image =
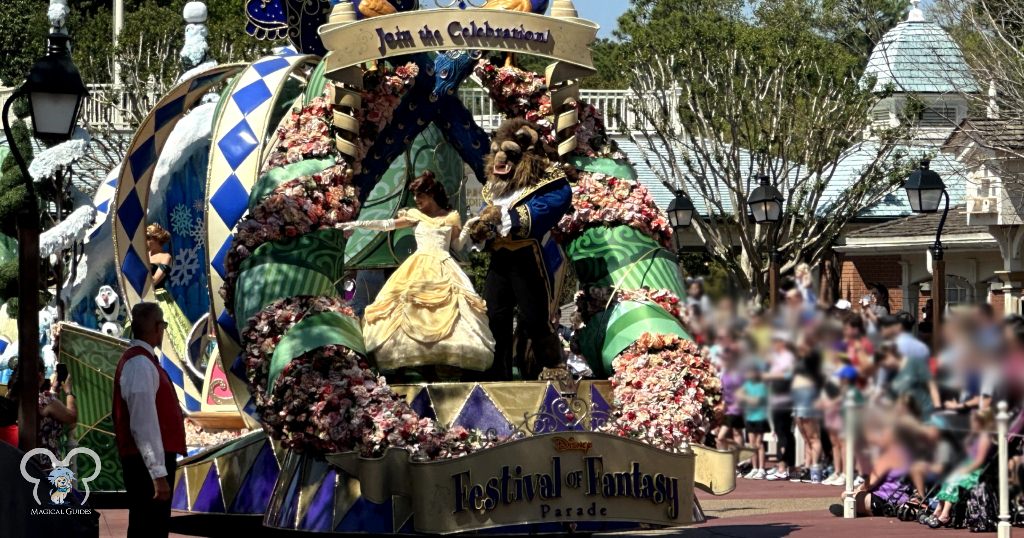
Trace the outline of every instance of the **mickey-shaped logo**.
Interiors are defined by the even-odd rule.
[[[61,506],[70,504],[67,498],[74,484],[75,476],[69,465],[77,454],[84,454],[92,458],[94,465],[93,473],[89,476],[81,479],[84,495],[81,504],[86,504],[90,494],[89,482],[97,478],[101,469],[101,461],[96,452],[88,448],[78,447],[71,450],[63,460],[59,460],[55,454],[46,448],[36,448],[31,450],[24,455],[20,464],[20,470],[24,479],[33,485],[33,498],[37,504],[41,504],[38,495],[38,486],[41,480],[30,475],[27,470],[27,465],[31,457],[38,455],[47,455],[54,465],[47,478],[51,486],[50,493],[50,505]]]

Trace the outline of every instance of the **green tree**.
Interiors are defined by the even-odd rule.
[[[775,245],[784,257],[783,272],[792,269],[799,261],[817,262],[824,256],[847,222],[898,185],[904,163],[891,161],[893,149],[904,133],[899,129],[879,133],[858,178],[839,196],[825,195],[838,162],[868,125],[868,113],[879,97],[862,88],[858,81],[864,59],[824,37],[817,28],[823,13],[813,0],[762,1],[749,20],[737,14],[732,6],[723,11],[701,0],[637,1],[620,22],[620,32],[635,56],[630,73],[634,110],[641,118],[631,134],[663,182],[683,186],[692,197],[703,198],[709,215],[693,224],[715,261],[722,266],[739,289],[750,289],[763,296],[767,287],[768,254]],[[775,226],[757,226],[747,216],[745,200],[758,183],[751,178],[762,172],[786,196],[783,220]],[[698,17],[693,28],[670,29],[662,26]],[[818,216],[826,204],[829,218]]]
[[[46,16],[47,0],[3,0],[0,4],[0,52],[4,60],[0,64],[0,86],[17,86],[24,80],[35,60],[45,52],[46,37],[49,26]]]

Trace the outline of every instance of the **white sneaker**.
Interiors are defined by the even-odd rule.
[[[834,474],[826,480],[822,482],[823,485],[836,486],[845,486],[845,475],[841,474]]]
[[[777,473],[777,468],[774,467],[766,471],[766,478],[770,479],[773,476]]]
[[[766,478],[766,474],[764,470],[762,469],[758,469],[756,474],[755,474],[751,477],[750,478],[754,480],[763,480]]]
[[[764,472],[759,469],[751,469],[751,471],[747,473],[747,474],[742,477],[745,479],[753,479],[753,478],[759,471]]]
[[[854,481],[854,487],[858,487],[864,483],[865,479],[861,476],[857,476],[855,480]],[[845,479],[844,482],[845,484]]]

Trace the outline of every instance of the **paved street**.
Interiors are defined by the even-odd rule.
[[[885,518],[865,518],[849,521],[834,517],[826,509],[837,500],[842,488],[817,485],[740,480],[737,489],[729,495],[721,497],[697,494],[708,518],[706,523],[691,527],[608,534],[602,536],[633,536],[703,538],[745,538],[818,537],[827,536],[831,538],[877,536],[926,537],[953,538],[979,535],[963,530],[933,530],[915,523],[907,523]],[[172,525],[172,536],[238,536],[247,534],[284,537],[311,536],[315,534],[274,531],[261,527],[259,518],[239,516],[204,516],[175,513]],[[108,508],[102,510],[101,537],[120,537],[125,535],[127,524],[127,509]]]

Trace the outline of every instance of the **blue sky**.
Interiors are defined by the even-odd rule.
[[[601,26],[598,35],[600,37],[611,37],[611,31],[615,29],[617,18],[628,8],[629,4],[628,0],[575,0],[574,4],[580,17],[596,22]]]

